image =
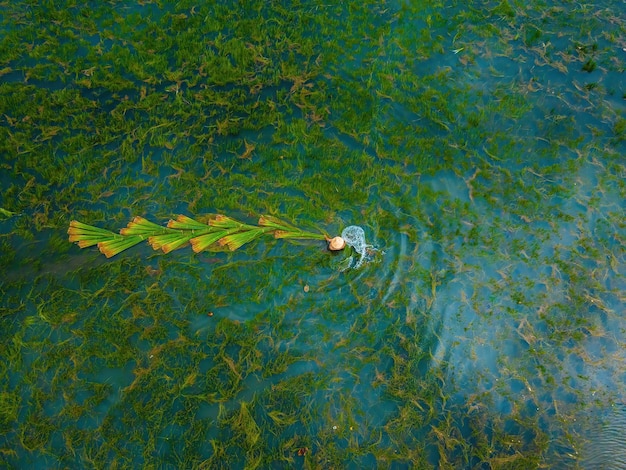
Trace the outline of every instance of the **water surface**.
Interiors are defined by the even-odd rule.
[[[3,2],[0,77],[0,188],[1,321],[0,462],[10,468],[563,468],[624,468],[625,333],[626,251],[626,124],[625,105],[626,19],[623,2],[503,2],[245,2],[102,4]],[[253,224],[259,214],[272,214],[305,229],[337,235],[350,226],[360,226],[369,247],[364,258],[352,248],[334,255],[321,242],[262,239],[232,253],[193,253],[189,247],[164,255],[142,244],[107,261],[95,248],[82,250],[66,241],[70,219],[117,231],[138,214],[163,225],[176,214],[197,216],[219,212]]]

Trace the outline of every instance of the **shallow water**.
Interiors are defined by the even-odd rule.
[[[345,2],[340,6],[324,3],[256,2],[208,5],[147,3],[134,7],[63,4],[36,6],[15,1],[3,6],[0,76],[1,207],[16,214],[0,219],[1,315],[0,463],[9,468],[161,467],[171,468],[620,468],[625,381],[626,201],[625,17],[623,1],[605,0],[599,3],[538,2]],[[346,237],[351,247],[331,254],[321,242],[260,239],[234,252],[194,252],[188,247],[165,255],[141,244],[107,261],[95,248],[80,249],[66,240],[70,219],[117,231],[138,214],[163,225],[176,214],[196,216],[218,212],[253,224],[259,214],[272,214],[303,229]]]

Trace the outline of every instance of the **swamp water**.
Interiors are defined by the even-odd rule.
[[[625,108],[626,18],[623,1],[576,2],[503,2],[244,2],[110,4],[2,2],[0,72],[1,159],[0,282],[0,465],[9,468],[625,468],[626,337],[626,123]],[[66,241],[70,219],[116,230],[136,215],[164,221],[178,213],[192,216],[218,212],[251,222],[260,214],[273,214],[305,229],[347,234],[351,248],[331,254],[322,243],[263,239],[232,253],[193,253],[188,247],[165,255],[140,245],[107,261],[93,249],[80,250]]]

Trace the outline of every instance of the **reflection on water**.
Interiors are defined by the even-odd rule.
[[[414,2],[350,2],[304,6],[258,1],[248,5],[141,5],[121,10],[105,6],[92,12],[74,4],[34,7],[12,2],[2,27],[10,47],[0,67],[0,111],[3,140],[0,212],[21,214],[1,220],[0,255],[7,274],[0,280],[2,348],[0,402],[0,462],[7,467],[326,468],[622,468],[626,333],[625,123],[622,82],[625,59],[623,2],[604,0],[600,4],[485,2],[444,6]],[[176,213],[195,215],[220,212],[248,221],[262,212],[343,236],[350,247],[331,254],[323,242],[262,239],[235,252],[159,254],[142,245],[108,261],[91,251],[80,252],[66,240],[67,222],[77,217],[99,227],[118,226],[135,214],[164,220]]]
[[[592,427],[588,430],[589,440],[584,447],[583,467],[590,469],[618,470],[626,468],[626,439],[625,435],[626,427],[626,410],[623,404],[615,405],[604,414],[603,422],[598,423],[596,427]]]

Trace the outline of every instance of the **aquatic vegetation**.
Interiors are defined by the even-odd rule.
[[[622,78],[625,68],[623,4],[616,0],[569,2],[340,2],[142,2],[126,8],[61,1],[32,4],[2,1],[0,52],[0,299],[0,465],[5,467],[338,468],[530,468],[583,466],[611,453],[617,441],[607,439],[597,448],[598,430],[610,433],[616,404],[624,402],[625,221],[626,176]],[[379,252],[347,235],[350,249],[342,255],[325,250],[326,230],[336,233],[356,223]],[[235,217],[174,218],[170,227],[132,216],[219,213]],[[250,222],[249,216],[266,212],[311,228],[311,232],[271,218]],[[75,244],[101,248],[110,260],[91,250],[75,250],[64,235],[72,219],[69,236]],[[364,255],[376,261],[348,271]],[[132,220],[119,234],[100,227],[121,226]],[[198,252],[193,257],[178,249],[187,245]],[[295,243],[274,242],[277,235]]]

